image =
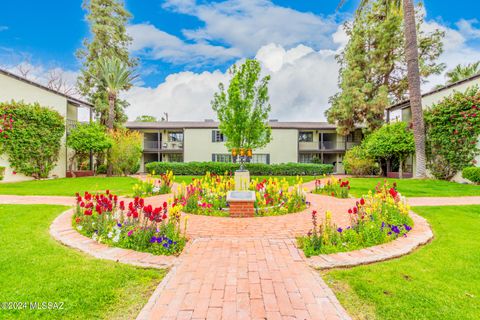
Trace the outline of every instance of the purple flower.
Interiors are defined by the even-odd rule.
[[[155,236],[152,236],[150,240],[150,243],[155,243],[157,239]]]
[[[399,234],[400,232],[399,228],[397,226],[393,225],[392,224],[391,229],[395,234]]]
[[[340,227],[336,230],[340,233],[342,233],[343,229]]]
[[[162,237],[159,237],[156,239],[157,243],[161,243],[163,241]]]
[[[404,227],[406,231],[409,231],[413,228],[409,226],[410,225],[404,224]]]
[[[122,224],[121,223],[117,223],[118,228],[119,227],[122,227]]]
[[[381,227],[382,231],[385,226],[385,222],[382,222],[382,223]]]
[[[169,248],[169,244],[168,243],[164,243],[163,246],[164,248],[168,249]]]

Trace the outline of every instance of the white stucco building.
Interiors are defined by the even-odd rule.
[[[33,103],[38,102],[41,106],[50,108],[58,112],[65,119],[66,131],[62,139],[62,146],[60,150],[59,158],[55,167],[51,172],[51,177],[65,177],[67,168],[67,150],[65,144],[67,130],[78,121],[78,114],[79,108],[87,108],[90,113],[93,106],[90,104],[65,94],[58,92],[40,84],[18,76],[7,71],[0,69],[0,102],[21,101],[28,103]],[[14,174],[14,169],[10,167],[6,154],[0,156],[0,166],[6,167],[3,181],[7,182],[12,181],[19,181],[33,179],[18,173]]]

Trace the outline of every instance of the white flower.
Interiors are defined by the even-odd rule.
[[[160,191],[160,188],[158,187],[154,187],[152,190],[153,193],[156,193]]]
[[[112,240],[113,242],[117,243],[119,240],[119,235],[117,234]]]
[[[97,242],[98,236],[95,232],[92,237],[92,238],[95,242],[96,240]]]
[[[112,238],[113,236],[113,232],[110,231],[107,236],[108,238]]]
[[[83,226],[79,225],[77,226],[77,230],[82,230],[83,228]]]

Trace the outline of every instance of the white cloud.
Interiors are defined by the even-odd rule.
[[[472,29],[467,33],[468,28],[464,24],[466,20],[461,20],[457,23],[458,29],[454,29],[434,20],[426,20],[423,26],[423,30],[427,32],[431,32],[436,29],[445,32],[445,36],[443,40],[444,47],[444,51],[438,59],[438,63],[445,63],[447,67],[446,72],[452,69],[459,64],[466,64],[478,61],[480,60],[480,50],[470,45],[468,41],[473,39],[475,35],[475,31],[480,32],[478,29]],[[443,85],[446,81],[444,74],[430,76],[427,83],[422,88],[427,91],[438,85]],[[471,20],[469,24],[471,27]]]
[[[162,4],[164,8],[183,14],[194,16],[203,22],[204,26],[196,29],[188,29],[182,30],[184,40],[159,29],[150,23],[146,22],[129,26],[128,31],[133,39],[131,50],[142,57],[169,62],[175,64],[186,64],[190,66],[221,65],[229,61],[253,55],[263,46],[269,43],[277,43],[286,48],[291,48],[301,44],[317,49],[324,48],[333,48],[338,45],[331,35],[337,29],[337,25],[333,17],[321,17],[310,13],[297,11],[292,9],[274,5],[270,0],[230,0],[205,4],[198,4],[193,0],[169,0]]]
[[[478,23],[478,20],[474,19],[470,20],[461,19],[455,24],[458,28],[460,33],[465,36],[465,38],[469,39],[473,39],[480,38],[480,30],[479,28],[475,28],[473,25]]]
[[[209,64],[213,62],[220,64],[239,56],[239,51],[233,48],[227,48],[220,46],[211,45],[204,43],[197,43],[189,44],[180,39],[157,28],[151,24],[147,23],[130,25],[127,30],[133,39],[131,50],[149,59],[156,59],[176,64],[195,64],[202,65]]]
[[[300,45],[288,50],[278,44],[270,44],[260,48],[256,56],[262,65],[264,73],[271,75],[269,90],[272,107],[271,118],[277,118],[281,120],[305,120],[320,121],[324,120],[323,114],[328,105],[328,98],[337,91],[336,81],[338,70],[333,51],[316,51],[304,45]],[[196,120],[216,117],[210,106],[213,95],[218,89],[219,82],[227,83],[230,76],[219,71],[198,73],[188,72],[181,72],[168,76],[165,81],[155,88],[135,87],[125,94],[125,98],[130,102],[131,106],[127,111],[130,119],[134,119],[137,115],[148,114],[160,117],[166,111],[169,115],[170,120]]]

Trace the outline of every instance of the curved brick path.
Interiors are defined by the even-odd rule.
[[[333,221],[339,225],[348,224],[348,215],[344,213],[354,203],[355,199],[339,199],[318,195],[309,194],[308,199],[312,204],[311,208],[301,213],[272,217],[237,219],[189,215],[187,234],[193,239],[182,255],[170,263],[173,267],[154,293],[139,315],[138,319],[335,319],[349,319],[348,315],[338,302],[335,296],[315,271],[308,266],[302,252],[297,249],[293,240],[296,235],[305,234],[310,228],[310,213],[312,209],[318,210],[321,215],[327,208],[333,212]],[[0,195],[0,203],[21,204],[35,204],[42,203],[71,205],[74,201],[69,197],[11,196]],[[409,198],[411,205],[453,205],[480,204],[480,197],[461,197],[459,198]],[[105,253],[115,251],[119,248],[104,248],[88,242],[89,248],[99,248],[104,254],[97,254],[101,258],[105,258]],[[148,199],[147,203],[155,204],[167,200],[167,195]],[[77,237],[78,233],[72,230],[63,230],[63,235]],[[401,239],[386,245],[402,249]],[[128,254],[126,259],[117,259],[121,262],[128,262]],[[320,266],[309,260],[309,265]]]

